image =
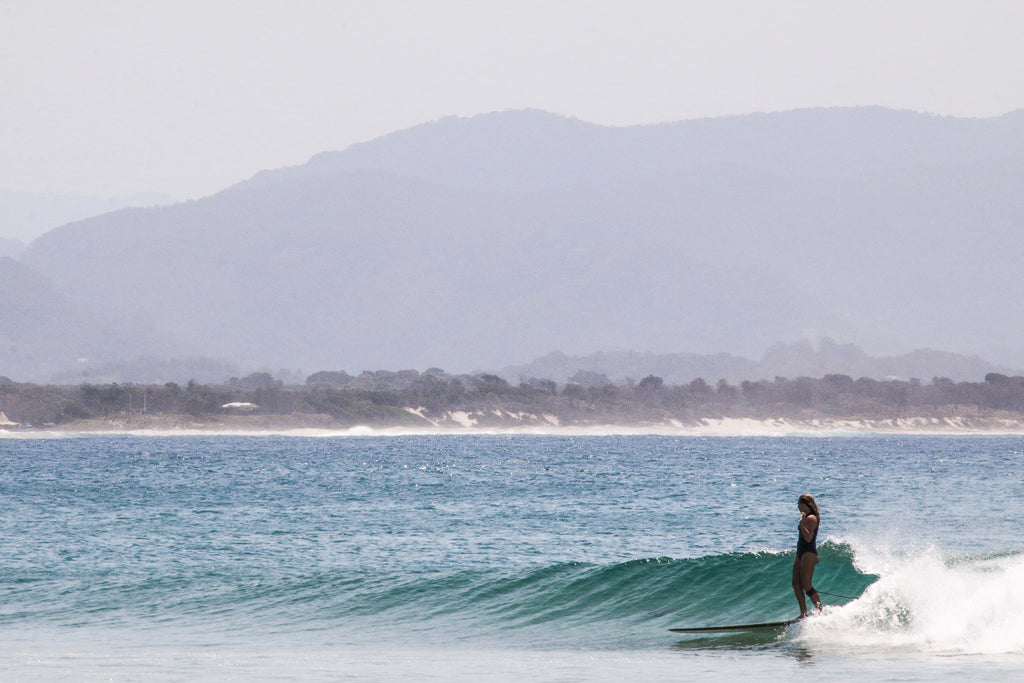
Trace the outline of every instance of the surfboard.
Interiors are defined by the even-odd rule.
[[[796,623],[800,618],[782,621],[768,622],[734,625],[712,626],[699,627],[675,628],[668,629],[672,632],[681,633],[693,633],[716,632],[738,631],[759,630],[781,628]]]

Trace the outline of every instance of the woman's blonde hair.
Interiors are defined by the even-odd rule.
[[[807,505],[811,510],[814,515],[820,517],[819,508],[812,495],[804,493],[800,496],[798,500],[798,504],[803,503]]]

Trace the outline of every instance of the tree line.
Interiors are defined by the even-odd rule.
[[[713,417],[784,418],[811,419],[816,417],[878,419],[905,417],[981,416],[1002,413],[1024,416],[1024,378],[991,373],[979,382],[956,382],[939,376],[926,383],[919,380],[854,378],[842,374],[730,383],[723,379],[711,384],[700,377],[686,384],[668,385],[658,376],[616,383],[595,372],[579,372],[565,384],[531,377],[514,384],[494,374],[452,375],[436,368],[422,373],[414,370],[365,372],[355,377],[343,372],[319,372],[308,377],[303,385],[287,385],[267,373],[256,373],[218,385],[165,383],[156,385],[122,384],[41,385],[17,383],[0,377],[0,409],[14,422],[39,426],[130,414],[185,415],[197,418],[214,418],[233,411],[228,404],[251,404],[252,411],[265,415],[328,415],[338,426],[423,424],[423,420],[442,421],[460,411],[474,416],[477,425],[496,425],[540,416],[560,424],[637,423],[671,420],[690,421]]]

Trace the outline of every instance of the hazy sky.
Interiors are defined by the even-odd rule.
[[[598,123],[622,125],[805,107],[872,104],[957,116],[993,116],[1024,107],[1024,0],[809,0],[697,1],[419,0],[312,1],[224,0],[0,0],[0,190],[112,197],[151,191],[182,199],[211,194],[262,169],[301,164],[317,152],[336,149],[440,117],[528,107],[543,109]]]

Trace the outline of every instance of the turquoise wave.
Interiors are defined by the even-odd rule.
[[[437,617],[460,615],[499,619],[506,627],[529,626],[546,623],[564,626],[602,622],[691,622],[697,624],[718,624],[791,618],[798,613],[791,585],[793,553],[760,552],[723,554],[690,559],[650,558],[609,565],[566,563],[500,576],[472,572],[417,581],[399,593],[402,600],[410,600],[419,611]],[[822,591],[824,604],[843,604],[859,596],[877,577],[861,573],[854,567],[852,550],[845,544],[826,542],[820,548],[820,562],[815,574],[815,585]],[[404,613],[406,607],[395,605],[395,612]]]
[[[534,568],[485,568],[397,573],[368,570],[341,570],[313,575],[265,574],[210,571],[149,576],[122,575],[114,572],[88,576],[1,576],[0,623],[41,620],[69,625],[132,625],[191,621],[237,629],[268,628],[396,627],[416,631],[442,630],[453,635],[487,632],[529,631],[548,635],[577,629],[614,628],[619,632],[639,628],[661,630],[670,626],[718,624],[779,619],[795,616],[797,608],[790,584],[793,552],[728,553],[689,559],[649,558],[605,565],[569,562]],[[814,580],[820,591],[856,598],[876,578],[855,569],[852,550],[846,544],[827,542],[820,546],[820,561]],[[848,599],[822,595],[826,604],[842,604]]]

